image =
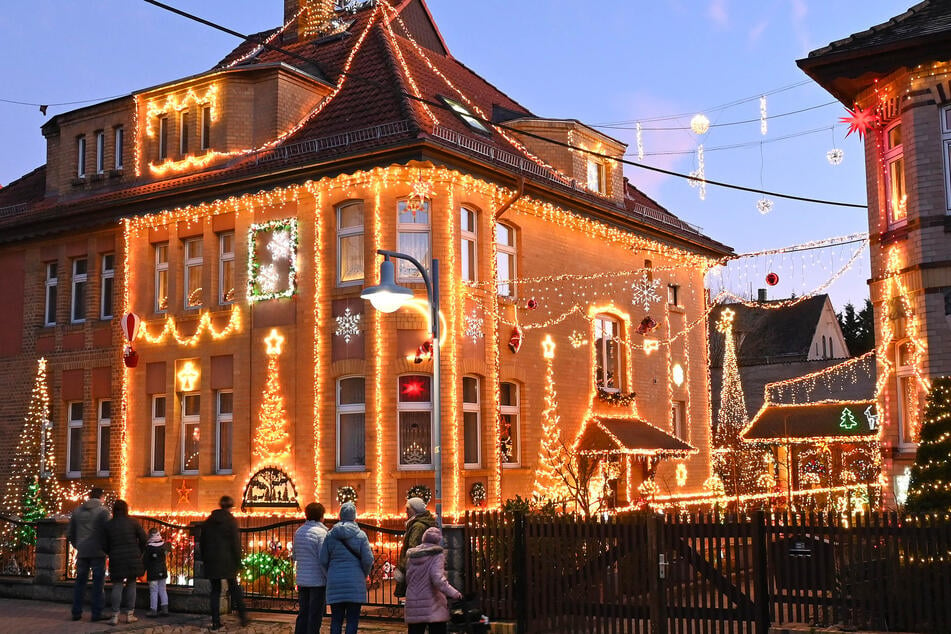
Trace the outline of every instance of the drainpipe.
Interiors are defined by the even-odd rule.
[[[517,182],[517,190],[515,194],[496,211],[493,218],[497,221],[503,214],[507,212],[514,203],[524,195],[524,177],[519,174]]]

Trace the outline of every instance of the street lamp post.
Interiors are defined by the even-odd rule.
[[[420,273],[426,286],[431,313],[430,321],[433,340],[432,353],[433,367],[432,386],[433,428],[432,457],[434,472],[434,487],[435,515],[438,525],[442,526],[442,474],[440,384],[439,278],[438,271],[438,260],[434,258],[431,262],[431,276],[421,264],[413,257],[403,253],[380,249],[376,252],[384,257],[380,270],[380,284],[365,288],[361,294],[361,298],[370,301],[374,308],[387,313],[396,311],[414,296],[411,289],[396,284],[394,276],[394,266],[390,258],[406,260],[415,266]]]

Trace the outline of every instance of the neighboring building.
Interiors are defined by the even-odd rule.
[[[948,80],[951,67],[951,4],[931,0],[919,3],[885,23],[834,42],[797,62],[801,68],[847,107],[875,117],[865,137],[871,264],[870,292],[876,318],[876,333],[881,391],[876,397],[882,418],[880,438],[885,452],[885,470],[893,485],[891,493],[902,499],[901,486],[907,486],[906,470],[913,462],[929,378],[951,374],[951,244],[947,239],[951,206],[951,85]]]
[[[209,71],[53,117],[42,129],[48,146],[47,164],[0,190],[0,377],[8,392],[0,404],[0,449],[10,457],[22,428],[38,357],[48,357],[57,477],[113,489],[140,512],[193,514],[209,509],[223,493],[263,509],[355,497],[361,513],[400,514],[407,494],[433,487],[432,368],[423,287],[416,271],[398,264],[397,279],[418,293],[412,308],[381,315],[359,299],[362,287],[379,282],[379,248],[394,249],[441,262],[443,499],[448,513],[532,492],[548,385],[541,341],[550,334],[556,346],[552,363],[562,435],[569,444],[588,426],[608,418],[628,445],[601,448],[628,472],[613,488],[619,504],[632,500],[642,479],[676,467],[658,460],[675,456],[690,470],[682,490],[699,492],[709,472],[710,407],[704,327],[688,328],[705,315],[704,271],[730,250],[662,208],[622,178],[623,144],[577,121],[540,119],[451,57],[423,1],[349,2],[328,21],[333,3],[285,1],[286,25],[257,35],[292,55],[244,42]],[[141,317],[135,368],[123,368],[123,338],[118,318],[129,311]],[[613,157],[605,160],[538,140],[531,133],[562,140]],[[651,342],[635,331],[648,312],[659,322]]]

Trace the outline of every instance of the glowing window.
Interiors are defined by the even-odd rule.
[[[364,206],[361,200],[341,205],[337,210],[337,248],[338,281],[339,285],[360,284],[364,277]]]
[[[461,280],[473,282],[478,279],[477,270],[477,213],[463,206],[460,211],[460,221],[461,243],[460,255],[461,259]]]
[[[596,368],[595,378],[597,387],[608,392],[617,392],[621,387],[622,378],[621,367],[621,352],[619,340],[620,334],[620,321],[613,316],[600,314],[595,317],[595,332],[594,337]]]
[[[502,296],[514,296],[516,292],[515,284],[511,281],[516,278],[517,273],[516,246],[516,234],[514,228],[498,222],[496,226],[497,272],[497,293]]]
[[[500,385],[500,415],[501,435],[499,440],[502,465],[517,466],[520,462],[520,414],[519,387],[514,383],[503,381]]]
[[[166,312],[168,305],[168,292],[169,288],[168,271],[169,266],[168,253],[169,246],[167,242],[155,245],[154,249],[155,271],[155,295],[154,310],[157,312]]]
[[[235,271],[234,232],[226,232],[219,234],[219,287],[218,292],[219,300],[219,304],[229,304],[233,302],[235,298]]]
[[[200,429],[200,395],[196,393],[182,394],[182,440],[181,445],[182,449],[181,462],[183,474],[197,474],[199,469]]]
[[[185,239],[184,305],[186,309],[197,308],[203,304],[202,298],[203,290],[201,285],[202,281],[203,258],[202,253],[202,237]]]
[[[398,378],[398,396],[399,468],[404,469],[432,469],[432,410],[431,377],[426,375],[406,375]]]
[[[412,256],[428,271],[431,263],[431,237],[430,214],[430,201],[425,201],[421,209],[412,210],[407,201],[398,201],[398,220],[397,251]],[[399,281],[406,282],[422,282],[422,276],[416,267],[404,260],[399,260],[397,264]]]

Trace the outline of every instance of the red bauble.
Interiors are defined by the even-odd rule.
[[[527,301],[526,307],[530,310],[535,310],[538,306],[538,302],[533,298],[532,298]]]
[[[778,284],[780,280],[779,276],[775,272],[771,272],[766,275],[765,281],[768,286],[774,286]]]
[[[523,331],[519,326],[515,326],[512,331],[508,345],[513,354],[517,353],[522,345],[523,335]]]

